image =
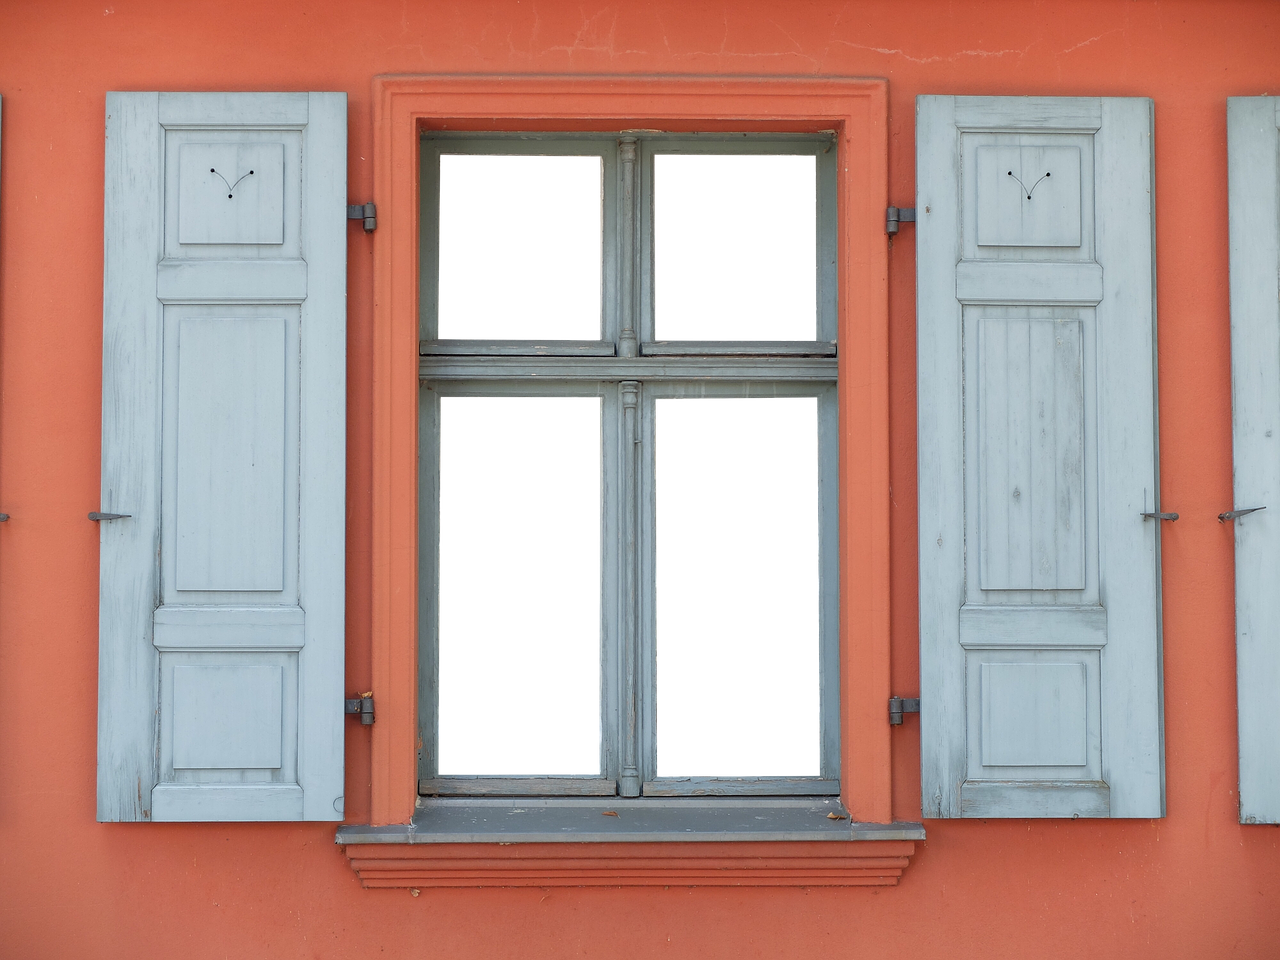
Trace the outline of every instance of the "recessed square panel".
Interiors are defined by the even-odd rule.
[[[601,156],[445,155],[440,156],[438,312],[437,337],[444,339],[514,339],[595,340],[601,337],[603,238],[603,162]]]
[[[282,244],[284,240],[284,143],[228,143],[182,143],[179,148],[178,241],[182,244]]]
[[[715,340],[800,341],[817,339],[817,161],[814,155],[772,155],[658,154],[654,159],[653,214],[654,323],[656,340]]]
[[[984,766],[1084,766],[1087,762],[1088,699],[1086,665],[1082,662],[989,662],[981,664],[982,744],[982,762]]]
[[[1075,247],[1081,246],[1081,150],[1074,146],[1010,146],[978,146],[976,158],[977,207],[976,212],[978,246]]]
[[[210,665],[206,666],[174,666],[173,671],[173,765],[175,769],[277,769],[281,767],[282,739],[283,668],[277,665]]]

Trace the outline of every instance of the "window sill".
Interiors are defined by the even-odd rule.
[[[830,818],[848,816],[836,799],[532,799],[421,799],[411,823],[381,827],[343,825],[336,834],[364,887],[605,886],[845,886],[897,884],[925,830],[919,823],[865,824]]]

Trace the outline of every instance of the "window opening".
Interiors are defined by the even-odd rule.
[[[654,336],[656,340],[781,341],[817,340],[817,286],[815,279],[817,228],[817,155],[702,154],[656,153],[653,157]]]
[[[439,235],[448,240],[439,247],[438,325],[439,337],[488,340],[534,338],[591,340],[601,337],[602,201],[603,162],[599,156],[479,155],[443,153],[439,158]]]
[[[600,403],[597,397],[554,396],[520,397],[444,396],[440,401],[439,609],[437,631],[439,670],[438,771],[446,775],[600,775],[600,529]]]
[[[654,403],[655,584],[656,766],[657,776],[820,776],[818,404],[815,397],[733,398],[659,398]]]

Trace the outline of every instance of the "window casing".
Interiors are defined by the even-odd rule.
[[[419,793],[429,796],[499,795],[669,797],[700,795],[799,796],[835,795],[840,792],[840,735],[837,568],[836,209],[837,150],[831,137],[819,135],[434,134],[422,140],[419,443],[419,739]],[[598,774],[569,776],[442,775],[438,765],[440,708],[440,417],[443,397],[598,397],[601,405],[600,764]],[[658,757],[656,595],[655,423],[661,401],[812,398],[817,439],[817,769],[810,775],[663,776]],[[440,339],[437,335],[440,155],[600,156],[602,175],[601,331],[597,340]],[[813,156],[815,165],[815,337],[810,340],[660,340],[655,339],[654,168],[659,155]],[[494,583],[494,603],[503,602],[503,584]]]

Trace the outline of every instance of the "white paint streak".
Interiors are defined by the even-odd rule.
[[[831,42],[855,49],[864,50],[888,56],[897,56],[914,63],[924,64],[942,62],[954,62],[964,57],[1001,57],[1014,54],[1021,59],[1029,50],[1031,46],[1021,49],[982,50],[978,49],[962,50],[945,57],[936,55],[921,57],[913,56],[901,49],[868,46],[838,39]]]

